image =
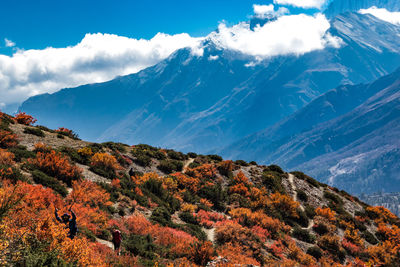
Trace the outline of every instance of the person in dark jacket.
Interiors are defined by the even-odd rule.
[[[119,256],[121,242],[122,240],[122,236],[120,231],[116,229],[114,229],[112,233],[112,242],[114,246],[114,249],[117,253]]]
[[[55,216],[57,221],[61,223],[65,224],[65,229],[69,229],[68,237],[71,239],[73,239],[76,235],[78,230],[77,226],[76,217],[75,213],[73,212],[71,208],[69,208],[69,212],[71,213],[72,217],[67,213],[63,214],[60,219],[59,215],[58,217],[58,210],[56,207],[55,212]]]

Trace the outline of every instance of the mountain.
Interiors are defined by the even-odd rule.
[[[330,91],[314,100],[309,104],[286,119],[267,129],[237,142],[224,150],[222,154],[235,158],[252,158],[264,163],[277,163],[291,170],[298,169],[305,170],[320,180],[355,193],[371,193],[380,190],[393,192],[400,191],[400,186],[398,174],[400,170],[399,159],[400,144],[397,137],[399,133],[400,119],[400,68],[397,71],[372,83],[352,86],[342,86]]]
[[[145,143],[188,151],[206,152],[220,147],[224,147],[237,140],[272,125],[301,108],[315,98],[329,90],[343,84],[367,83],[393,71],[398,67],[400,60],[400,27],[380,20],[372,16],[355,13],[346,13],[332,19],[330,33],[342,39],[343,43],[340,48],[330,47],[298,56],[293,55],[273,57],[257,63],[251,57],[219,47],[210,40],[206,41],[204,56],[193,56],[189,49],[178,50],[166,60],[152,67],[135,74],[124,76],[108,82],[61,90],[57,93],[41,95],[30,98],[21,105],[20,109],[34,115],[44,124],[50,127],[56,127],[61,121],[64,127],[76,129],[80,136],[92,140],[111,140],[129,143]]]
[[[333,17],[339,14],[347,12],[351,12],[358,11],[361,9],[367,9],[373,6],[380,8],[384,8],[390,11],[400,11],[400,2],[396,0],[333,0],[328,6],[324,12],[328,17]]]
[[[92,143],[78,139],[72,130],[64,129],[53,130],[42,126],[32,126],[35,120],[29,115],[21,113],[13,117],[0,112],[0,229],[1,261],[4,266],[234,266],[366,266],[396,266],[400,260],[400,249],[398,245],[400,219],[383,207],[371,207],[345,192],[319,182],[301,172],[286,173],[277,165],[266,166],[242,161],[233,162],[214,155],[185,154],[177,151],[144,145],[129,146],[121,143]],[[113,236],[118,236],[117,229],[124,238],[118,252],[114,251]],[[75,234],[67,227],[70,223],[77,224],[79,231]],[[65,223],[57,216],[65,213],[69,216]]]

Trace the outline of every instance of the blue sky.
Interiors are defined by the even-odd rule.
[[[224,20],[231,24],[246,20],[252,13],[252,4],[271,4],[272,0],[263,1],[245,0],[203,0],[199,1],[175,0],[140,1],[135,0],[22,0],[2,0],[0,14],[0,40],[6,38],[16,43],[20,48],[29,49],[42,49],[49,46],[56,47],[63,47],[78,43],[86,33],[108,33],[135,38],[144,38],[149,39],[159,32],[172,34],[185,32],[193,36],[203,36],[217,28],[219,22]],[[12,50],[3,47],[0,53],[10,54]],[[292,8],[292,13],[300,11]]]

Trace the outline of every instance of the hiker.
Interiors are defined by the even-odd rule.
[[[119,251],[122,239],[121,232],[119,230],[115,229],[114,231],[113,229],[112,236],[112,242],[114,246],[114,250],[117,251],[118,256],[119,255]]]
[[[60,222],[61,223],[65,224],[65,229],[69,229],[68,237],[71,239],[73,239],[77,233],[78,230],[76,220],[76,216],[74,212],[73,212],[71,208],[70,207],[68,211],[72,214],[72,219],[70,219],[71,217],[68,213],[64,213],[61,217],[61,219],[58,215],[58,210],[59,209],[55,208],[55,214],[56,220]]]

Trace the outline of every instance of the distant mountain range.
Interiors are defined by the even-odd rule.
[[[347,135],[343,125],[359,128],[356,124],[351,124],[351,117],[346,117],[349,121],[330,122],[354,111],[358,105],[365,104],[365,108],[371,107],[366,101],[385,88],[385,78],[372,84],[368,84],[396,70],[400,65],[400,26],[385,22],[371,15],[354,12],[341,12],[360,8],[351,1],[333,1],[326,11],[330,14],[342,13],[331,18],[329,33],[342,39],[341,48],[329,47],[298,56],[293,55],[273,57],[256,63],[253,58],[239,52],[221,48],[210,39],[204,42],[204,54],[200,56],[193,55],[189,49],[180,49],[162,62],[138,73],[120,77],[108,82],[64,89],[59,92],[32,97],[23,103],[19,109],[38,118],[39,122],[53,128],[60,126],[76,129],[81,137],[95,141],[118,141],[131,144],[144,143],[181,150],[185,152],[192,151],[203,153],[222,152],[224,156],[233,158],[256,159],[261,162],[276,162],[289,169],[302,168],[318,178],[338,186],[348,186],[353,179],[359,180],[368,179],[355,184],[349,191],[354,192],[375,190],[382,173],[370,174],[374,168],[392,162],[398,153],[392,149],[385,149],[377,143],[371,141],[360,150],[371,153],[363,158],[372,160],[355,172],[350,166],[356,150],[337,152],[366,135],[373,122],[355,136]],[[321,134],[341,136],[334,145],[324,141],[320,144],[313,139],[317,125]],[[367,111],[351,114],[363,120],[374,118],[364,117]],[[393,169],[378,169],[386,175],[390,172],[398,173],[394,162]],[[396,9],[399,5],[387,0],[383,5]],[[376,122],[376,127],[386,127],[385,121]],[[369,149],[381,147],[381,151],[372,153]],[[372,158],[378,157],[383,163],[378,165]],[[394,174],[387,179],[389,183],[395,181]],[[385,184],[378,188],[387,188],[390,184]],[[370,139],[376,142],[384,142],[380,139]],[[299,135],[309,133],[314,135],[308,136]],[[382,105],[384,110],[390,106]],[[392,97],[389,91],[387,97]]]
[[[292,170],[296,169],[307,171],[319,179],[354,193],[374,192],[378,189],[386,191],[400,191],[400,142],[398,138],[400,131],[400,69],[395,72],[372,83],[352,86],[346,85],[330,91],[314,100],[309,104],[286,119],[267,129],[237,142],[223,150],[223,154],[235,158],[248,159],[249,156],[262,162],[274,162]],[[240,148],[245,150],[239,153]]]

